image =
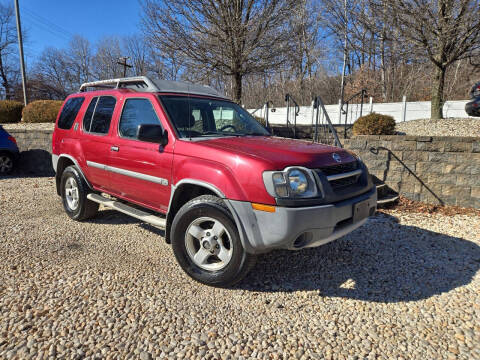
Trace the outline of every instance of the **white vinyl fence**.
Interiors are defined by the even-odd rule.
[[[363,116],[373,112],[392,116],[398,122],[413,120],[418,119],[430,118],[431,114],[431,102],[414,102],[382,103],[368,103],[363,104]],[[444,105],[443,111],[444,117],[458,117],[465,118],[469,117],[465,111],[465,105],[469,100],[461,101],[447,101]],[[287,107],[275,108],[274,113],[270,108],[269,117],[269,124],[282,125],[286,124],[286,119]],[[297,125],[308,125],[312,124],[312,106],[301,106],[300,111],[297,117]],[[332,105],[325,105],[326,110],[333,124],[339,124],[339,103]],[[360,115],[360,104],[349,104],[347,124],[352,124]],[[254,115],[263,118],[265,109],[257,110]],[[289,122],[293,124],[294,118],[293,114],[294,110],[290,110]],[[345,124],[345,115],[342,115],[340,124]],[[248,109],[249,113],[253,113],[256,109]]]

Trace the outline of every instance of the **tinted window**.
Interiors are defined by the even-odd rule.
[[[150,101],[146,99],[127,99],[124,106],[119,125],[119,132],[122,137],[136,139],[138,126],[142,124],[152,124],[159,125],[160,122]]]
[[[116,98],[109,96],[104,96],[99,98],[94,105],[95,98],[91,102],[84,118],[84,129],[90,132],[100,134],[104,134],[108,133],[109,128],[116,102]],[[90,116],[90,122],[88,116],[92,110],[93,112],[93,116],[94,117]]]
[[[76,97],[68,100],[64,106],[60,115],[58,123],[58,127],[62,129],[66,129],[66,130],[70,129],[75,120],[76,117],[84,101],[84,97]]]
[[[96,105],[98,100],[98,97],[93,97],[85,113],[83,120],[83,127],[85,131],[90,131],[90,128],[91,122],[95,108]]]

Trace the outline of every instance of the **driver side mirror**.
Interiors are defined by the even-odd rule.
[[[159,125],[147,124],[143,124],[138,126],[137,133],[137,139],[141,141],[149,142],[153,143],[157,143],[164,147],[168,144],[168,132],[162,128],[163,127]]]

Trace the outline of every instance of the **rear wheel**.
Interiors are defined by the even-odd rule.
[[[0,175],[6,175],[10,174],[13,170],[14,166],[14,161],[13,157],[10,153],[6,152],[0,152]]]
[[[203,195],[188,202],[179,210],[173,221],[171,231],[172,247],[177,260],[185,272],[194,279],[205,284],[223,287],[233,285],[244,277],[255,263],[255,256],[247,253],[243,247],[235,224],[225,204],[220,198],[209,195]]]
[[[99,204],[88,199],[87,196],[90,191],[88,185],[78,170],[75,166],[69,166],[63,171],[61,179],[61,195],[64,208],[69,217],[75,220],[80,221],[88,219],[94,216],[98,210]]]

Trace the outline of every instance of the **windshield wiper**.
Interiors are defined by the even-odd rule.
[[[252,133],[247,133],[243,135],[245,136],[270,136],[272,135],[268,134],[257,132],[250,132]]]
[[[226,133],[222,132],[206,131],[208,132],[204,132],[200,135],[213,135],[230,136],[242,136],[242,134],[234,133]]]

